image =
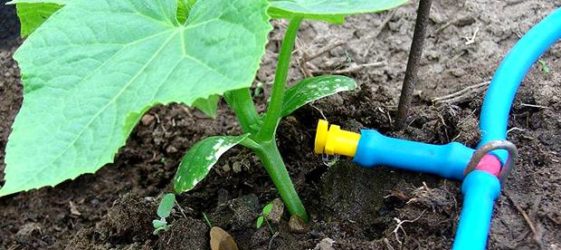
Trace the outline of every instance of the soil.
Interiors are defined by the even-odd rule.
[[[163,193],[171,190],[170,183],[182,154],[194,143],[209,135],[239,133],[239,128],[231,111],[221,102],[218,118],[213,120],[194,110],[175,105],[152,108],[137,127],[113,164],[107,165],[94,175],[85,175],[57,186],[0,198],[0,249],[209,249],[209,228],[207,221],[228,231],[243,249],[447,249],[451,246],[462,201],[458,183],[429,175],[394,170],[384,167],[361,169],[346,159],[323,159],[312,154],[313,137],[316,120],[323,116],[347,129],[374,128],[385,134],[425,142],[441,144],[456,141],[475,147],[479,137],[477,125],[485,85],[479,84],[490,80],[499,62],[520,36],[557,6],[561,6],[561,1],[518,0],[502,1],[464,1],[436,0],[433,5],[418,86],[407,128],[395,132],[392,127],[414,25],[416,0],[393,12],[352,17],[342,26],[313,22],[304,23],[299,36],[291,82],[301,79],[305,73],[342,71],[359,81],[360,90],[330,97],[304,107],[283,121],[278,131],[278,142],[296,186],[313,219],[302,232],[292,232],[288,224],[289,217],[286,211],[279,223],[272,223],[273,234],[267,226],[255,229],[255,220],[263,206],[278,197],[275,189],[255,156],[245,149],[235,148],[222,158],[208,177],[192,192],[177,196],[180,206],[173,210],[169,229],[157,236],[152,234],[151,220],[156,218],[157,202]],[[561,45],[557,44],[541,60],[549,71],[539,64],[532,69],[519,92],[510,117],[509,139],[519,147],[520,156],[496,205],[488,247],[492,249],[561,249],[561,60]],[[21,104],[22,94],[19,71],[11,56],[23,40],[18,35],[19,26],[13,6],[5,6],[0,2],[0,174],[4,168],[4,150],[13,120]],[[265,93],[255,99],[263,111],[274,71],[274,64],[285,22],[274,21],[275,29],[256,81],[265,83]],[[468,94],[439,101],[435,99],[478,84]],[[310,62],[302,61],[338,40],[342,42]]]

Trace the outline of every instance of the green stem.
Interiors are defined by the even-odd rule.
[[[264,123],[256,137],[257,141],[273,141],[277,127],[281,117],[282,108],[286,82],[287,80],[290,67],[291,58],[298,31],[302,18],[296,17],[291,20],[287,28],[282,44],[277,64],[275,77],[270,102],[264,119]]]
[[[256,125],[261,121],[255,107],[249,88],[241,89],[230,91],[225,94],[225,99],[229,106],[232,108],[236,115],[244,133],[256,133],[257,129],[252,125]]]
[[[295,215],[307,222],[308,220],[308,215],[296,191],[276,144],[274,140],[269,142],[262,143],[259,149],[254,150],[257,155],[261,160],[265,169],[273,181],[290,214]]]

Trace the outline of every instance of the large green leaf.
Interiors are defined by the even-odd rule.
[[[308,78],[301,81],[287,90],[283,102],[282,115],[285,116],[289,115],[302,106],[308,103],[339,92],[352,90],[356,88],[357,86],[356,82],[351,78],[343,76],[333,75],[325,75],[316,77]]]
[[[27,37],[34,31],[44,22],[55,12],[61,8],[68,0],[15,0],[8,3],[11,4],[17,4],[17,13],[20,20],[21,26],[21,37]]]
[[[178,0],[178,8],[177,12],[178,20],[180,23],[184,23],[189,15],[190,12],[192,8],[196,2],[196,0]]]
[[[188,191],[195,187],[200,181],[204,179],[211,169],[222,155],[230,149],[240,143],[248,137],[248,133],[244,135],[236,136],[216,136],[207,138],[195,144],[183,157],[174,179],[174,189],[176,193],[180,193]]]
[[[284,18],[303,17],[309,19],[321,20],[333,23],[343,23],[346,16],[355,14],[379,12],[397,7],[407,2],[407,0],[270,0],[271,6],[268,13],[274,18]]]
[[[217,114],[218,105],[220,100],[220,96],[218,95],[213,95],[207,98],[202,98],[198,99],[193,103],[193,107],[195,107],[208,116],[212,118],[216,118]]]
[[[31,35],[15,54],[23,75],[24,101],[13,127],[6,150],[5,186],[0,190],[0,196],[44,186],[51,186],[86,173],[93,173],[106,163],[110,163],[144,112],[154,105],[176,102],[191,105],[195,100],[231,90],[250,87],[264,52],[268,34],[271,29],[266,11],[269,4],[264,0],[213,0],[197,1],[185,25],[180,25],[176,18],[177,0],[97,0],[94,5],[91,0],[74,0],[68,3]]]

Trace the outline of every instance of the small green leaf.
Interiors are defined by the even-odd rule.
[[[271,212],[273,208],[273,203],[270,203],[268,204],[263,208],[262,213],[264,216],[268,216]]]
[[[195,187],[200,181],[206,177],[210,170],[218,160],[220,156],[233,147],[241,142],[248,137],[248,133],[244,135],[236,136],[216,136],[207,138],[195,144],[183,157],[174,179],[174,189],[177,194],[188,191]]]
[[[538,60],[539,63],[541,67],[542,72],[546,74],[549,74],[550,73],[550,69],[548,65],[545,61],[540,59],[541,60]]]
[[[175,194],[169,193],[164,195],[161,201],[157,210],[157,214],[162,218],[166,218],[170,215],[171,211],[175,204],[176,198],[175,199]]]
[[[54,13],[58,10],[64,5],[67,0],[15,0],[8,3],[11,4],[16,4],[17,12],[18,16],[20,20],[21,28],[21,37],[27,37],[33,32]]]
[[[343,91],[347,91],[355,89],[357,86],[356,82],[351,78],[343,76],[331,75],[324,76],[319,76],[305,79],[288,89],[286,92],[283,103],[282,115],[285,116],[289,115],[302,106],[306,104],[324,97]]]
[[[263,216],[259,216],[257,219],[256,223],[256,227],[257,229],[261,228],[264,222],[264,218]]]
[[[206,99],[202,98],[198,99],[193,103],[193,106],[208,116],[214,119],[217,115],[218,104],[220,100],[220,96],[218,95],[212,95]]]
[[[154,235],[158,235],[160,231],[165,231],[170,227],[165,219],[160,219],[162,220],[153,220],[152,223],[154,229],[153,233]]]
[[[167,226],[167,222],[164,220],[153,220],[152,223],[153,226],[156,230],[161,228]]]
[[[407,2],[407,0],[271,0],[271,6],[268,11],[272,18],[285,18],[304,17],[304,18],[324,21],[332,23],[343,23],[346,16],[365,13],[373,13],[395,8]]]
[[[230,90],[250,87],[260,63],[271,27],[267,13],[268,0],[206,0],[195,3],[185,24],[177,22],[177,0],[71,0],[51,17],[27,39],[14,56],[20,66],[24,89],[24,101],[16,118],[6,148],[5,184],[0,191],[1,196],[46,186],[52,186],[85,173],[93,173],[106,164],[112,162],[119,148],[123,146],[138,121],[149,108],[159,104],[179,103],[190,106],[198,99],[220,94]]]

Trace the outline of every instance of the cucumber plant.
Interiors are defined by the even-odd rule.
[[[308,216],[296,192],[277,147],[275,135],[280,119],[307,103],[328,95],[356,88],[356,83],[352,79],[342,76],[321,76],[305,79],[289,88],[286,84],[294,45],[301,22],[305,19],[341,24],[348,15],[386,10],[404,4],[405,0],[126,0],[15,0],[22,25],[22,36],[29,36],[13,56],[20,65],[24,90],[24,101],[13,125],[6,149],[5,183],[0,192],[0,196],[57,184],[85,173],[94,173],[104,165],[113,162],[114,157],[144,113],[154,105],[174,103],[197,107],[207,114],[215,115],[219,97],[223,96],[238,118],[243,134],[236,136],[213,136],[196,143],[183,157],[174,180],[174,192],[179,193],[189,191],[206,176],[222,154],[239,143],[252,150],[258,156],[277,188],[290,213],[307,221]],[[249,89],[252,85],[272,29],[270,18],[285,19],[289,21],[280,51],[270,99],[266,112],[260,115],[256,110]]]

